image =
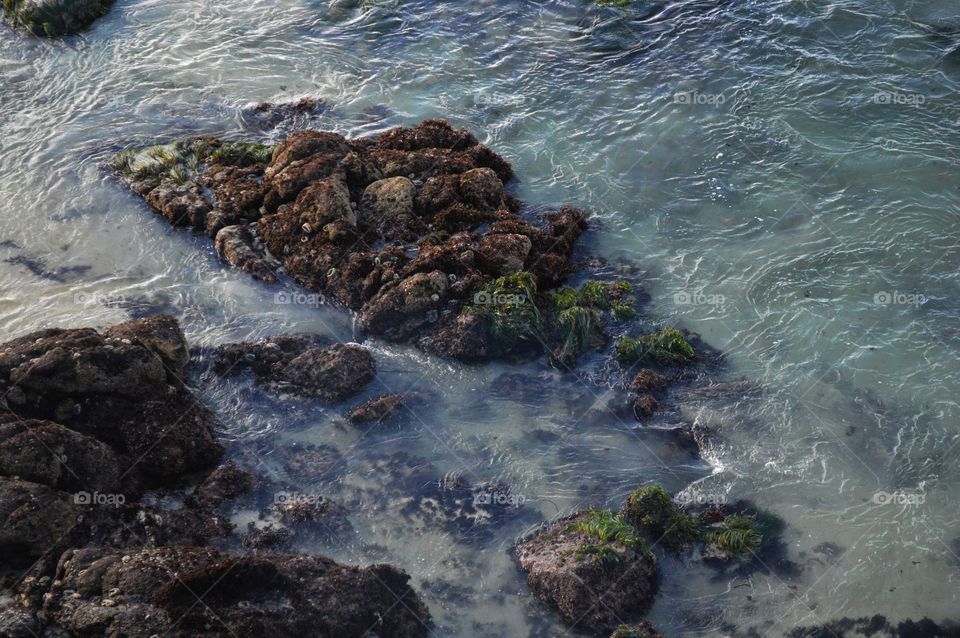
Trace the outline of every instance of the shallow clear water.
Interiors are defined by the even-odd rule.
[[[960,339],[956,165],[960,162],[960,13],[951,1],[692,1],[599,10],[587,2],[313,2],[120,0],[110,14],[81,36],[43,42],[0,25],[0,337],[4,340],[44,326],[108,325],[128,318],[127,306],[168,311],[179,317],[192,344],[205,346],[286,331],[312,331],[352,340],[354,322],[336,308],[273,304],[276,290],[220,266],[208,240],[172,230],[111,177],[103,165],[120,146],[197,133],[277,140],[286,130],[259,130],[242,116],[243,106],[310,95],[332,106],[314,125],[358,136],[440,115],[467,127],[513,163],[520,179],[510,188],[528,202],[579,205],[595,215],[582,249],[642,275],[651,318],[691,328],[728,356],[727,378],[757,380],[763,392],[734,404],[688,403],[683,418],[717,428],[718,436],[699,461],[673,448],[661,433],[614,420],[583,419],[567,398],[579,392],[588,404],[597,388],[558,377],[543,396],[522,402],[490,395],[489,383],[508,366],[473,368],[440,361],[408,348],[371,341],[381,373],[364,396],[416,388],[431,395],[402,428],[361,433],[343,423],[344,407],[265,397],[241,381],[221,382],[197,374],[198,391],[218,411],[233,453],[303,492],[319,492],[349,505],[357,537],[313,548],[349,562],[391,561],[409,571],[432,609],[440,636],[562,635],[566,631],[533,604],[505,550],[530,526],[585,505],[616,504],[639,482],[660,481],[669,489],[749,498],[786,520],[788,555],[803,571],[708,579],[693,568],[668,569],[650,620],[669,635],[723,635],[731,625],[768,635],[841,616],[950,617],[960,604],[958,376]],[[410,515],[407,500],[450,471],[472,482],[506,482],[524,503],[516,514],[465,537]],[[327,443],[344,455],[335,475],[312,484],[286,470],[278,450],[289,441]],[[923,496],[919,505],[883,504],[883,494]]]

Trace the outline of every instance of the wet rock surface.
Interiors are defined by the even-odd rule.
[[[104,635],[241,636],[360,636],[369,633],[382,636],[413,637],[426,635],[430,614],[409,587],[407,575],[393,567],[381,564],[366,568],[346,567],[320,556],[264,555],[253,557],[228,557],[214,550],[188,547],[169,547],[130,552],[108,548],[86,548],[65,552],[57,567],[55,579],[42,607],[45,615],[74,635]],[[205,592],[200,603],[195,592]]]
[[[210,466],[218,460],[223,449],[215,440],[213,414],[196,400],[181,380],[187,357],[187,346],[176,320],[165,315],[127,322],[99,333],[91,328],[41,330],[0,345],[0,386],[10,410],[23,418],[49,420],[108,445],[122,463],[118,472],[148,485],[161,483],[173,476]],[[107,453],[86,440],[65,432],[54,433],[48,425],[43,437],[60,439],[58,446],[67,446],[76,451],[84,449],[77,461],[93,462],[88,456]],[[34,446],[35,453],[44,454]]]
[[[514,555],[521,569],[527,573],[527,582],[534,595],[545,605],[553,609],[569,624],[596,632],[613,630],[625,620],[641,618],[649,608],[658,589],[658,576],[656,559],[630,527],[612,512],[599,510],[579,513],[554,523],[533,537],[516,545]]]
[[[577,238],[586,228],[584,212],[568,207],[544,215],[539,227],[518,214],[523,205],[503,190],[514,174],[509,164],[464,129],[455,130],[442,120],[428,120],[414,128],[398,128],[371,138],[349,139],[333,133],[308,130],[291,134],[275,148],[197,138],[119,155],[113,166],[150,205],[173,224],[217,237],[216,247],[223,260],[267,282],[276,281],[279,263],[286,274],[311,291],[323,293],[360,315],[362,326],[369,332],[394,341],[417,342],[444,355],[469,360],[485,359],[490,353],[484,342],[490,328],[482,317],[457,317],[479,286],[501,276],[529,270],[544,291],[562,283],[571,271],[570,257]]]
[[[0,383],[6,391],[8,406],[22,416],[53,419],[79,432],[104,441],[122,454],[136,454],[152,433],[161,433],[140,464],[148,468],[164,463],[164,473],[197,469],[219,457],[220,449],[213,439],[212,415],[194,401],[179,379],[186,361],[186,344],[174,319],[162,316],[125,323],[100,333],[90,328],[70,330],[51,329],[30,334],[0,346]],[[179,455],[167,446],[179,446]]]
[[[408,405],[419,405],[426,399],[422,394],[410,392],[388,394],[362,404],[351,410],[348,416],[351,423],[355,425],[380,424],[392,421],[405,411]]]
[[[270,553],[292,538],[300,548],[353,533],[346,509],[330,501],[280,498],[265,505],[262,480],[232,462],[215,468],[193,490],[184,487],[199,470],[214,464],[223,452],[213,434],[213,415],[195,400],[181,380],[190,352],[175,319],[154,315],[99,331],[88,329],[40,331],[0,345],[0,376],[10,412],[0,412],[0,591],[17,594],[18,602],[0,608],[0,636],[91,636],[349,635],[422,636],[428,632],[429,613],[409,586],[407,575],[393,566],[348,567],[321,556]],[[311,339],[282,337],[262,349],[265,369],[278,362],[289,365],[310,351]],[[321,465],[325,473],[341,462],[336,449],[298,449],[293,467],[307,477]],[[239,539],[228,516],[239,501],[260,510],[258,522]],[[319,348],[304,366],[345,355],[335,345],[332,353]],[[257,556],[230,556],[207,546],[214,544],[253,553]],[[321,372],[311,368],[297,373],[329,387]],[[191,592],[207,591],[202,605]]]
[[[214,371],[223,376],[235,375],[248,369],[253,372],[258,383],[274,389],[283,389],[332,402],[342,401],[360,392],[376,375],[376,362],[368,350],[354,345],[337,344],[321,347],[316,337],[305,335],[284,335],[267,338],[263,341],[228,344],[217,347]]]
[[[3,0],[4,15],[7,19],[25,27],[36,35],[56,36],[81,30],[108,12],[114,0]]]

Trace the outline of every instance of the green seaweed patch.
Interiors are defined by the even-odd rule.
[[[232,164],[244,162],[268,163],[275,147],[258,143],[236,142],[223,142],[208,138],[191,138],[148,147],[127,149],[113,157],[112,164],[114,171],[131,181],[147,181],[155,186],[168,179],[180,184],[196,179],[202,172],[206,163],[223,163]]]
[[[596,6],[601,7],[623,7],[629,5],[634,0],[595,0]]]
[[[638,488],[628,497],[625,507],[626,519],[645,535],[673,550],[679,551],[704,538],[699,522],[678,509],[667,492],[660,486],[652,485]]]
[[[541,313],[535,302],[537,291],[536,279],[530,272],[519,271],[511,275],[503,276],[484,285],[473,297],[474,304],[463,307],[462,313],[480,315],[487,320],[491,338],[500,354],[521,354],[533,351],[540,352],[546,340],[542,326]]]
[[[704,534],[700,525],[694,518],[681,511],[675,510],[668,518],[663,527],[663,541],[666,546],[675,551],[680,551],[696,542],[703,540]]]
[[[576,531],[603,542],[615,542],[632,549],[636,552],[646,554],[648,550],[644,541],[630,524],[625,521],[623,517],[612,510],[591,510],[586,517],[571,523],[566,527],[565,531]]]
[[[566,551],[565,555],[573,555],[576,560],[585,560],[592,557],[596,563],[603,567],[610,567],[620,562],[622,558],[621,554],[614,548],[608,545],[597,545],[588,544],[577,547],[575,550]]]
[[[662,487],[655,485],[639,487],[631,493],[627,500],[627,513],[630,521],[643,530],[658,534],[662,532],[663,526],[675,508],[670,496]]]
[[[622,363],[634,363],[644,360],[651,360],[664,365],[686,366],[696,360],[697,356],[693,348],[680,331],[675,329],[664,329],[658,332],[644,335],[637,339],[624,335],[620,337],[615,347],[616,358]]]
[[[631,318],[636,314],[631,298],[623,293],[624,287],[632,293],[632,288],[628,282],[618,282],[609,286],[597,281],[586,281],[579,290],[565,286],[550,296],[550,303],[553,331],[559,344],[552,350],[553,358],[564,364],[570,364],[590,348],[591,343],[606,339],[605,333],[606,317],[608,312],[618,319]]]
[[[625,625],[619,625],[611,635],[610,638],[651,638],[651,634],[641,629]]]
[[[759,548],[765,539],[754,517],[748,516],[728,516],[718,525],[706,531],[705,540],[730,557],[740,556],[747,552],[752,552]]]

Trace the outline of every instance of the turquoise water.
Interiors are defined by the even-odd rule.
[[[0,25],[0,338],[4,340],[44,326],[108,325],[126,319],[128,306],[172,311],[198,347],[296,329],[354,339],[353,319],[336,308],[273,304],[275,289],[220,266],[209,241],[172,230],[108,175],[103,165],[119,147],[197,132],[278,140],[287,129],[260,131],[241,110],[259,102],[318,97],[331,108],[309,125],[358,136],[440,115],[471,130],[513,163],[519,178],[510,188],[528,202],[580,205],[594,215],[583,249],[640,280],[651,296],[649,318],[695,330],[727,355],[726,378],[756,381],[762,391],[735,402],[689,401],[678,418],[717,429],[701,461],[673,448],[662,434],[612,419],[583,418],[568,397],[591,404],[599,389],[556,374],[541,395],[520,401],[491,395],[489,384],[507,366],[457,366],[404,347],[370,341],[381,372],[366,394],[417,389],[431,396],[403,428],[361,433],[343,423],[344,407],[267,398],[243,385],[197,376],[198,390],[219,413],[232,453],[303,492],[321,492],[351,508],[356,536],[311,549],[354,563],[389,561],[409,570],[437,620],[436,636],[565,635],[531,600],[505,551],[529,526],[586,505],[616,504],[639,482],[656,481],[693,497],[747,497],[786,520],[787,557],[802,567],[798,574],[766,569],[721,579],[696,566],[666,565],[662,592],[649,618],[669,635],[730,635],[730,625],[768,635],[842,616],[885,614],[891,619],[955,616],[960,600],[960,492],[958,268],[960,13],[952,2],[700,1],[599,9],[586,2],[337,2],[191,1],[176,3],[119,0],[110,14],[81,36],[42,42]],[[453,472],[472,482],[505,482],[524,503],[517,513],[465,537],[421,516],[424,484]],[[280,450],[289,441],[332,444],[343,457],[336,475],[312,483],[285,467]]]

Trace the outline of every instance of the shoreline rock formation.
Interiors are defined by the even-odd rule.
[[[308,130],[292,134],[275,147],[207,138],[192,138],[145,149],[131,149],[116,156],[113,167],[148,204],[174,225],[210,235],[222,260],[269,284],[285,274],[312,292],[321,293],[359,314],[363,330],[391,341],[416,343],[434,352],[462,360],[478,360],[517,353],[496,346],[502,329],[490,309],[522,319],[524,314],[538,314],[547,300],[540,295],[561,285],[573,270],[570,260],[575,243],[587,226],[584,212],[567,206],[543,216],[539,227],[520,215],[524,204],[503,190],[514,174],[509,164],[465,129],[455,130],[443,120],[428,120],[413,128],[400,127],[374,137],[350,140],[338,134]],[[499,301],[495,289],[522,286],[520,293],[503,292]]]
[[[10,21],[23,26],[36,35],[42,35],[50,37],[72,33],[83,29],[108,12],[115,0],[2,0],[5,17]]]
[[[202,481],[178,509],[163,509],[139,501],[146,490],[178,492],[201,470],[214,468],[225,451],[216,439],[214,414],[195,399],[182,379],[190,355],[178,321],[164,314],[126,322],[101,331],[90,328],[40,330],[0,345],[0,475],[0,589],[17,593],[17,602],[0,605],[0,635],[61,635],[62,630],[78,636],[263,636],[425,636],[431,617],[402,570],[387,564],[361,568],[342,565],[322,556],[258,552],[253,556],[231,556],[204,546],[230,537],[234,526],[221,513],[221,505],[253,489],[255,478],[231,463],[217,468]],[[339,516],[347,529],[346,511],[326,503],[307,509],[274,505],[262,514],[301,527],[320,516]],[[313,368],[319,355],[340,356],[340,350],[310,346],[303,351],[315,355],[304,365],[306,378],[325,388],[329,380]],[[194,591],[206,592],[200,604]]]

